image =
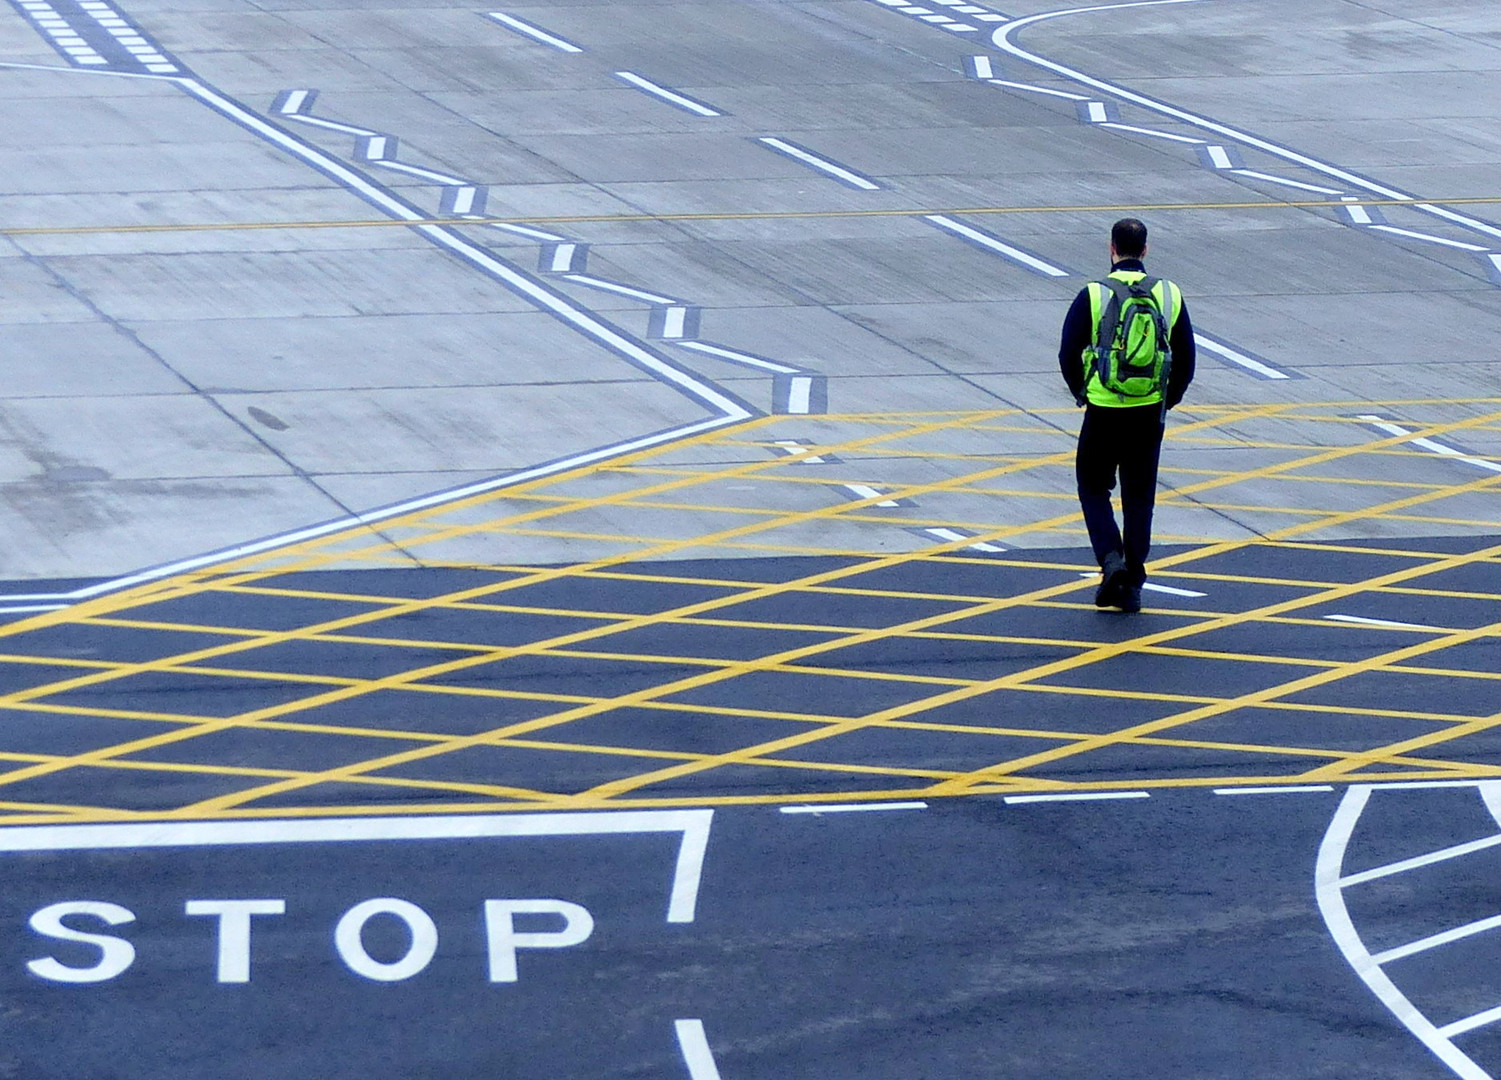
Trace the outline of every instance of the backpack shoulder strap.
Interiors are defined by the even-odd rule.
[[[1099,320],[1095,330],[1094,366],[1096,375],[1101,385],[1107,385],[1109,373],[1109,354],[1118,329],[1121,305],[1130,294],[1129,286],[1117,279],[1106,277],[1096,282],[1104,291]]]

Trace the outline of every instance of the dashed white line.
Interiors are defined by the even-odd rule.
[[[1374,230],[1472,252],[1485,252],[1489,249],[1484,246],[1454,240],[1418,231],[1410,230],[1389,225],[1378,224],[1371,226]]]
[[[1213,789],[1216,795],[1230,796],[1239,795],[1272,794],[1286,794],[1312,792],[1331,792],[1335,790],[1332,785],[1291,785],[1285,786],[1226,788]]]
[[[928,808],[928,803],[921,801],[904,802],[849,804],[805,805],[785,806],[779,807],[779,812],[785,814],[811,814],[834,813],[871,812],[924,809]]]
[[[1103,123],[1109,120],[1109,116],[1105,103],[1097,101],[1090,101],[1085,105],[1087,118],[1090,122],[1097,123]]]
[[[678,303],[675,299],[647,292],[642,290],[582,274],[566,274],[563,279],[588,287],[621,295],[659,305],[672,305]]]
[[[1234,164],[1225,147],[1217,145],[1207,145],[1204,152],[1214,167],[1220,169],[1234,169]]]
[[[397,171],[436,183],[453,186],[465,185],[466,181],[462,178],[449,175],[397,161],[383,159],[372,162],[389,170]]]
[[[532,24],[503,12],[488,12],[488,17],[493,20],[537,41],[568,53],[583,53],[582,48]]]
[[[811,407],[813,380],[811,376],[794,375],[789,383],[787,409],[788,414],[809,414]],[[873,495],[878,493],[871,489]],[[893,503],[888,505],[897,505]]]
[[[847,483],[840,485],[855,495],[861,500],[879,500],[885,493],[871,486],[857,483]],[[901,506],[898,501],[888,500],[874,502],[876,507],[892,508]],[[797,411],[789,406],[789,413]],[[806,402],[802,411],[806,413]]]
[[[662,86],[631,71],[616,71],[616,77],[651,95],[692,113],[706,117],[717,117],[723,115],[721,112],[693,99]]]
[[[1270,380],[1284,380],[1292,377],[1288,374],[1227,345],[1196,333],[1195,342],[1198,347],[1209,351],[1239,366]]]
[[[984,55],[977,55],[969,58],[972,76],[981,80],[988,80],[994,78],[996,74],[993,65],[992,58]]]
[[[953,529],[941,527],[930,527],[922,530],[926,533],[946,542],[960,542],[973,539],[969,535],[957,531]],[[989,553],[1001,553],[1007,550],[1003,547],[986,541],[977,541],[967,544],[969,548]]]
[[[798,368],[778,363],[748,354],[708,343],[696,341],[683,341],[677,343],[680,347],[696,351],[735,363],[783,374],[797,374]],[[805,397],[809,391],[804,390]]]
[[[1394,629],[1402,629],[1435,633],[1442,632],[1441,628],[1403,622],[1359,616],[1339,614],[1323,615],[1324,620],[1350,624],[1371,626]]]
[[[1088,100],[1085,96],[1065,91],[1023,83],[998,79],[988,79],[989,84],[1007,88],[1041,94],[1078,102],[1082,102]]]
[[[1113,122],[1103,122],[1100,126],[1108,129],[1127,132],[1181,143],[1194,144],[1203,144],[1203,139],[1142,127]]]
[[[1099,801],[1149,798],[1151,793],[1144,791],[1130,791],[1126,792],[1091,792],[1004,796],[1003,801],[1008,804],[1021,804],[1043,802],[1087,801]]]
[[[1501,473],[1501,463],[1470,455],[1460,450],[1424,437],[1409,439],[1410,444],[1416,446],[1435,454],[1444,456],[1488,471]],[[1413,434],[1410,430],[1374,415],[1362,414],[1356,418],[1394,436],[1404,436]]]
[[[1372,225],[1376,223],[1374,217],[1365,207],[1358,205],[1353,205],[1354,197],[1347,196],[1342,199],[1347,204],[1340,208],[1346,215],[1352,224],[1359,225]]]
[[[1235,169],[1234,174],[1311,192],[1337,196],[1343,194],[1340,190],[1246,169]]]
[[[677,1039],[691,1080],[722,1080],[708,1043],[703,1022],[699,1019],[679,1019],[674,1021]]]
[[[1068,272],[979,230],[966,225],[947,215],[924,215],[924,219],[935,225],[982,247],[1002,255],[1046,276],[1057,278],[1070,276]]]
[[[842,166],[822,158],[787,141],[776,137],[761,137],[756,141],[808,165],[851,186],[864,190],[879,190],[880,186],[872,181]]]
[[[1140,586],[1144,591],[1148,591],[1188,598],[1205,598],[1208,594],[1203,592],[1162,585],[1151,582],[1145,582]],[[1099,576],[1097,572],[1083,572],[1080,576],[1084,578],[1093,578]]]

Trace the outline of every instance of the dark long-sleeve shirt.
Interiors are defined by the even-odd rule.
[[[1085,403],[1085,391],[1089,373],[1085,368],[1083,353],[1090,345],[1094,330],[1088,291],[1086,287],[1080,291],[1070,308],[1063,324],[1059,354],[1060,371],[1070,390],[1081,405]],[[1167,408],[1171,409],[1181,401],[1195,374],[1196,364],[1196,346],[1186,299],[1180,308],[1179,317],[1170,329],[1170,344],[1172,361],[1165,398]],[[1111,271],[1146,272],[1141,260],[1128,258],[1117,261]]]

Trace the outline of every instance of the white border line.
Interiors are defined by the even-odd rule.
[[[583,53],[583,49],[530,23],[503,12],[487,12],[487,17],[534,40],[553,47],[567,53]]]
[[[682,832],[682,839],[675,865],[666,919],[670,924],[694,922],[704,857],[714,814],[712,809],[414,817],[391,817],[31,826],[0,829],[0,852],[85,851],[153,848],[452,839],[488,839],[497,837],[611,835]]]
[[[1022,804],[1044,802],[1093,801],[1135,799],[1149,798],[1151,793],[1144,791],[1127,791],[1123,792],[1083,792],[1006,796],[1002,800],[1007,804]]]
[[[923,216],[925,220],[940,228],[972,243],[1016,262],[1044,276],[1055,278],[1069,277],[1069,272],[1004,242],[989,234],[969,226],[947,215],[934,214]]]
[[[850,186],[869,191],[880,190],[880,185],[853,171],[818,156],[781,138],[768,136],[755,139],[761,144],[804,163]]]
[[[778,807],[781,814],[811,814],[914,810],[928,808],[928,803],[921,801],[851,804],[795,805]]]
[[[624,70],[614,72],[616,77],[649,94],[680,108],[704,117],[718,117],[724,114],[707,105],[662,86],[633,72]]]
[[[674,1021],[676,1036],[691,1080],[722,1080],[709,1046],[702,1019],[690,1019],[679,1019]]]

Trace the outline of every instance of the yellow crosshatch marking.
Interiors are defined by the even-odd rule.
[[[0,708],[16,732],[0,750],[0,822],[692,805],[1370,779],[1455,779],[1501,775],[1501,676],[1494,663],[1501,616],[1501,474],[1423,450],[1413,439],[1448,440],[1483,459],[1501,427],[1501,399],[1184,407],[1165,444],[1158,544],[1152,579],[1179,592],[1148,595],[1148,612],[1135,619],[1096,613],[1072,490],[1072,413],[1010,410],[762,418],[728,430],[177,576],[0,627]],[[510,556],[520,545],[585,555],[536,566]],[[1357,418],[1377,407],[1412,433],[1388,437]],[[396,568],[426,567],[421,589]]]

